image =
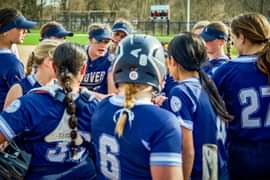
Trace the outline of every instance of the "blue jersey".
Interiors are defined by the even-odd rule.
[[[218,89],[224,100],[226,104],[229,113],[233,115],[234,117],[233,121],[229,123],[229,135],[230,139],[243,141],[243,140],[252,142],[253,141],[268,141],[269,143],[270,137],[270,114],[269,110],[270,94],[270,87],[269,82],[266,75],[264,74],[257,68],[256,64],[257,56],[241,56],[235,59],[234,59],[223,66],[214,74],[213,79],[217,85]]]
[[[89,56],[89,58],[87,62],[87,68],[86,73],[81,83],[81,86],[87,87],[90,90],[101,93],[106,94],[107,94],[108,90],[107,79],[107,72],[111,64],[109,53],[105,54],[107,55],[98,58],[94,60],[91,60]]]
[[[24,95],[32,89],[39,87],[41,87],[41,86],[32,73],[31,75],[29,75],[21,80],[19,83],[20,87],[21,86],[23,94]]]
[[[94,109],[96,106],[96,101],[91,95],[87,96],[83,94],[73,94],[75,99],[76,107],[76,114],[78,122],[78,128],[77,132],[83,137],[84,143],[78,146],[77,145],[78,151],[75,158],[71,158],[70,135],[71,130],[68,124],[68,120],[70,116],[66,111],[63,101],[65,96],[63,90],[57,85],[53,85],[49,86],[45,86],[38,89],[34,89],[26,95],[16,100],[0,114],[0,130],[7,140],[11,140],[17,136],[23,138],[22,148],[32,155],[29,171],[28,178],[33,179],[37,176],[41,177],[52,173],[57,174],[76,166],[81,162],[86,160],[89,154],[88,149],[91,137],[90,132],[91,119]],[[76,172],[78,177],[82,177],[79,172]]]
[[[168,96],[169,93],[172,88],[176,85],[177,85],[178,81],[174,80],[172,76],[168,74],[167,73],[165,80],[164,89],[163,87],[162,94],[163,92],[165,96]]]
[[[7,49],[0,49],[0,108],[2,111],[5,100],[7,94],[12,85],[19,82],[24,76],[24,68],[22,63],[17,59],[16,55],[11,52],[11,50]]]
[[[209,100],[208,94],[203,90],[199,80],[194,78],[190,78],[182,81],[177,82],[180,83],[172,89],[169,94],[168,99],[167,108],[174,113],[178,118],[180,122],[181,126],[192,130],[194,143],[195,157],[192,173],[192,177],[202,177],[202,146],[205,144],[213,144],[218,146],[218,158],[219,168],[222,169],[227,166],[227,154],[225,148],[225,142],[226,134],[225,125],[220,119],[215,112]]]
[[[105,99],[100,103],[92,118],[92,126],[93,142],[96,149],[97,157],[97,169],[98,179],[151,179],[150,167],[151,165],[164,166],[176,166],[181,164],[181,133],[179,125],[176,118],[173,114],[150,103],[142,101],[136,101],[135,106],[133,107],[125,126],[123,136],[119,138],[115,135],[115,128],[117,120],[123,108],[123,104],[124,98],[120,96],[113,96]]]
[[[202,66],[202,70],[210,76],[212,76],[219,67],[220,67],[227,62],[228,62],[229,58],[227,56],[223,56],[215,59],[208,60],[207,63]]]

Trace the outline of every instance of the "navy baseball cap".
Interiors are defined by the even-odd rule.
[[[53,25],[49,26],[48,27],[44,33],[42,35],[43,37],[42,38],[56,37],[61,38],[68,36],[72,36],[74,35],[73,32],[68,31],[61,25],[55,24],[57,25]]]
[[[89,32],[89,39],[93,38],[97,40],[98,41],[100,41],[108,39],[112,39],[112,35],[111,31],[106,28],[97,28],[99,29],[95,29]]]
[[[207,27],[207,25],[203,30],[201,34],[199,35],[206,41],[212,41],[216,39],[222,39],[227,40],[227,34],[223,32],[218,30],[211,27]]]
[[[119,22],[115,23],[112,27],[112,32],[121,31],[122,31],[128,35],[129,34],[132,32],[132,28],[126,23],[122,22]]]
[[[32,21],[28,20],[23,16],[17,16],[14,20],[2,25],[0,28],[0,33],[6,32],[14,28],[25,29],[30,29],[34,27],[37,23],[37,22]]]

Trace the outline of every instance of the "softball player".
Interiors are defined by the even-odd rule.
[[[108,51],[109,44],[111,41],[112,36],[111,32],[107,26],[100,24],[92,24],[89,28],[89,44],[87,48],[88,59],[87,64],[87,68],[86,73],[81,83],[81,86],[87,87],[89,90],[94,91],[98,93],[105,94],[107,94],[108,90],[107,85],[107,74],[108,70],[111,65],[111,62],[110,57]]]
[[[228,110],[234,117],[233,121],[229,124],[228,132],[229,142],[230,174],[232,180],[251,179],[270,179],[270,135],[269,105],[270,99],[269,90],[270,70],[269,72],[270,52],[270,42],[269,44],[270,33],[269,22],[265,17],[259,14],[252,13],[237,16],[233,19],[231,24],[232,34],[232,39],[239,56],[218,69],[213,78],[226,104]]]
[[[205,27],[200,35],[204,40],[206,42],[206,46],[207,54],[209,59],[208,59],[207,63],[202,66],[202,70],[208,74],[208,75],[212,76],[214,73],[218,68],[229,60],[229,57],[225,55],[224,48],[225,45],[228,40],[228,29],[225,24],[220,21],[216,21],[209,24]]]
[[[217,146],[219,151],[215,152],[218,158],[219,174],[213,177],[220,179],[227,179],[227,157],[224,143],[225,143],[226,134],[224,121],[227,121],[230,117],[225,110],[225,106],[213,83],[203,71],[201,71],[201,66],[207,59],[207,54],[204,46],[204,42],[196,35],[189,33],[182,33],[182,34],[175,36],[169,45],[168,53],[169,55],[168,67],[170,72],[175,80],[178,80],[178,85],[173,87],[169,94],[167,104],[167,108],[177,116],[181,124],[183,135],[183,167],[185,179],[202,179],[203,172],[202,171],[203,158],[212,158],[210,157],[203,157],[203,146],[210,144],[213,146]],[[211,175],[209,179],[213,178]]]
[[[36,23],[28,20],[23,17],[16,9],[10,8],[0,9],[0,57],[1,61],[0,62],[0,109],[2,110],[7,93],[11,86],[16,83],[20,81],[24,76],[24,69],[23,64],[19,60],[13,52],[12,54],[11,48],[12,44],[22,43],[25,35],[28,29],[33,27]]]
[[[200,35],[203,30],[210,22],[206,20],[204,20],[196,22],[196,25],[195,23],[191,30],[191,32],[197,35]]]
[[[113,24],[112,29],[112,42],[110,47],[109,48],[110,57],[113,61],[115,59],[116,51],[117,48],[120,41],[126,37],[127,35],[131,34],[133,30],[131,25],[127,20],[123,19],[119,19]],[[117,91],[117,89],[114,84],[113,77],[111,70],[111,68],[109,68],[108,75],[108,93],[116,93]]]
[[[28,59],[27,68],[27,76],[18,83],[14,84],[9,90],[5,100],[4,108],[8,106],[14,100],[21,96],[26,94],[31,89],[45,85],[55,79],[55,71],[54,73],[52,62],[53,64],[52,58],[53,52],[56,47],[60,44],[60,40],[52,40],[48,39],[39,43],[39,44],[30,55]]]
[[[115,82],[118,86],[119,90],[119,95],[109,97],[101,101],[92,118],[92,126],[93,142],[96,149],[97,157],[97,179],[156,179],[164,179],[168,180],[173,179],[182,180],[181,157],[181,132],[175,116],[171,113],[152,104],[151,101],[153,91],[161,91],[161,82],[165,74],[165,70],[163,49],[158,40],[150,36],[142,35],[131,35],[119,43],[119,53],[116,58],[113,68],[113,74]]]
[[[40,30],[41,41],[45,39],[53,39],[64,40],[67,36],[72,37],[74,35],[73,32],[68,31],[64,28],[62,24],[59,23],[54,21],[50,21],[42,26]]]
[[[85,61],[87,57],[84,50],[78,46],[71,43],[63,43],[56,48],[53,58],[56,74],[59,84],[54,84],[31,90],[27,95],[23,96],[16,100],[0,114],[0,142],[7,140],[9,141],[16,137],[20,137],[23,141],[20,146],[32,155],[30,166],[25,179],[92,179],[96,176],[92,160],[89,157],[88,151],[91,137],[90,132],[90,126],[92,114],[96,105],[96,100],[92,95],[84,91],[79,93],[79,83],[82,78],[85,71]]]
[[[116,51],[117,48],[120,41],[128,35],[132,33],[132,26],[127,20],[123,19],[119,19],[113,24],[112,29],[112,45],[110,47],[110,53],[114,55],[115,55]]]

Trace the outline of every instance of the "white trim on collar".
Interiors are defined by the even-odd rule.
[[[116,95],[109,98],[110,103],[116,106],[118,106],[123,107],[124,101],[124,96]],[[148,101],[142,100],[136,100],[135,105],[153,105],[153,103]]]
[[[4,48],[0,48],[0,54],[12,54],[13,53],[10,49]]]
[[[252,56],[241,56],[231,60],[231,62],[245,63],[256,62],[258,57],[259,56],[250,55]]]

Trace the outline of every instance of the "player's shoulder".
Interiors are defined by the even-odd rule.
[[[149,120],[148,122],[153,125],[157,127],[169,127],[177,125],[178,123],[177,117],[171,112],[168,110],[152,104],[147,105],[141,106],[141,111],[139,112],[144,118]],[[136,112],[138,112],[137,110]]]

